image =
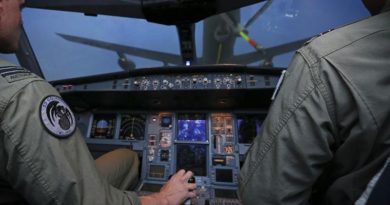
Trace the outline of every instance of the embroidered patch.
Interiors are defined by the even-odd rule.
[[[27,70],[22,67],[8,66],[3,66],[5,67],[0,67],[0,75],[4,78],[10,83],[21,80],[29,78],[36,77],[34,74]]]
[[[40,108],[41,120],[43,124],[49,132],[58,138],[66,138],[70,136],[75,130],[76,126],[75,119],[74,115],[69,107],[63,100],[63,99],[57,96],[47,96],[42,102]]]

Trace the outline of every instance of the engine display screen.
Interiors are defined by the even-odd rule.
[[[204,142],[207,140],[206,127],[206,122],[205,115],[201,114],[183,114],[178,116],[177,125],[178,128],[176,140],[181,141],[191,141]]]
[[[207,145],[199,144],[177,144],[177,171],[181,169],[188,170],[192,171],[193,172],[195,176],[206,176],[207,174]]]
[[[261,114],[257,115],[237,115],[237,117],[238,139],[239,143],[246,144],[251,144],[256,136],[260,133],[261,128],[265,117],[265,115],[259,115]]]

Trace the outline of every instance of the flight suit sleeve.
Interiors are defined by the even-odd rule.
[[[1,147],[0,159],[4,166],[1,171],[4,178],[8,180],[9,184],[23,196],[29,204],[37,204],[41,205],[52,204],[65,204],[102,205],[141,204],[135,193],[122,191],[111,186],[99,175],[94,162],[79,131],[77,130],[69,136],[65,138],[59,138],[53,135],[45,126],[41,116],[40,107],[43,101],[48,96],[58,96],[57,92],[54,88],[44,81],[34,81],[17,92],[9,101],[2,117],[1,128],[1,139],[0,143]]]
[[[255,140],[247,154],[245,162],[240,172],[238,194],[244,204],[281,204],[285,205],[292,204],[299,205],[308,203],[312,186],[323,170],[325,164],[331,160],[332,156],[331,145],[336,142],[333,137],[334,127],[332,123],[332,113],[330,112],[332,104],[327,87],[318,77],[317,69],[308,65],[302,56],[298,53],[294,58],[287,71],[278,94],[271,107],[260,134]]]

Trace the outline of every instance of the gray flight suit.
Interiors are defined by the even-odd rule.
[[[22,68],[0,61],[0,204],[8,200],[9,204],[18,204],[10,201],[21,195],[28,204],[45,205],[49,204],[84,205],[105,205],[140,204],[138,196],[132,192],[122,191],[109,184],[110,177],[105,178],[104,170],[101,174],[96,168],[96,164],[104,169],[108,165],[101,160],[95,164],[79,131],[73,127],[74,123],[71,112],[56,113],[72,120],[59,120],[58,123],[48,120],[56,111],[46,112],[42,107],[47,99],[60,99],[57,91],[49,84],[39,77]],[[49,128],[51,123],[57,125],[57,130]],[[122,186],[121,182],[114,182],[118,187]]]
[[[390,153],[390,10],[380,14],[324,34],[310,41],[297,51],[287,71],[266,119],[261,132],[249,150],[240,173],[238,194],[244,205],[267,205],[271,204],[290,205],[319,204],[334,205],[352,205],[362,193],[369,181],[383,165]]]

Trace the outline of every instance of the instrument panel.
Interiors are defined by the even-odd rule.
[[[268,109],[271,103],[271,97],[280,75],[282,69],[254,69],[246,67],[231,65],[207,67],[153,69],[139,70],[129,72],[53,82],[53,84],[76,114],[79,129],[85,137],[88,146],[93,156],[97,157],[115,148],[124,147],[137,151],[142,163],[140,170],[140,182],[136,191],[141,195],[159,191],[165,182],[180,169],[190,170],[194,172],[197,189],[197,196],[184,204],[241,204],[237,197],[238,178],[245,154],[255,138],[259,134]]]
[[[101,144],[110,144],[130,148],[139,153],[142,162],[140,184],[137,190],[140,195],[148,194],[157,190],[168,180],[170,176],[180,169],[190,170],[194,173],[197,186],[198,197],[187,203],[192,204],[240,204],[237,198],[236,192],[238,184],[238,177],[243,157],[253,140],[260,132],[262,123],[267,113],[262,112],[254,113],[244,113],[196,111],[164,112],[97,111],[84,113],[77,116],[79,126],[87,126],[91,128],[83,131],[88,145]]]

